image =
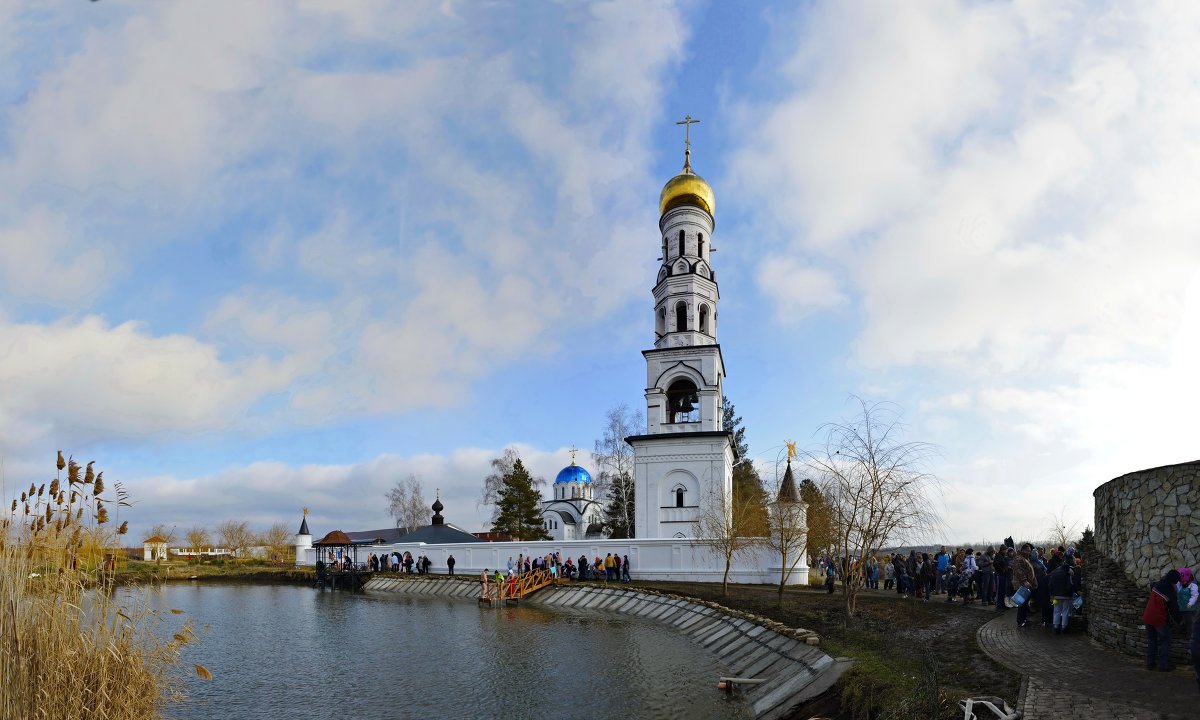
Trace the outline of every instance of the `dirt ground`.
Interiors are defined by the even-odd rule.
[[[788,588],[780,602],[777,586],[730,585],[726,596],[718,584],[648,582],[636,584],[659,591],[707,600],[821,634],[821,647],[831,655],[855,658],[855,666],[841,680],[833,697],[826,697],[797,713],[795,717],[805,720],[819,713],[822,717],[882,720],[962,718],[956,703],[967,696],[996,695],[1016,706],[1020,677],[991,660],[980,650],[975,638],[977,628],[995,616],[992,610],[946,603],[945,596],[935,596],[928,602],[900,598],[894,591],[861,590],[853,624],[847,628],[840,585],[831,596],[822,588]]]

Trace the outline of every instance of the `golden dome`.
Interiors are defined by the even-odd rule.
[[[701,177],[693,173],[689,169],[677,175],[668,181],[661,192],[660,201],[660,214],[664,214],[671,209],[683,205],[694,205],[704,210],[711,216],[715,217],[715,196],[709,184]]]

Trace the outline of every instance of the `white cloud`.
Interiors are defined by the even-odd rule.
[[[1200,22],[1197,8],[1113,5],[984,4],[949,2],[886,7],[873,3],[826,3],[796,16],[794,44],[783,61],[787,80],[772,100],[739,104],[746,141],[734,158],[735,191],[764,200],[771,237],[781,238],[780,254],[803,256],[832,269],[863,314],[854,354],[865,372],[884,375],[923,411],[914,423],[952,442],[957,461],[946,465],[964,494],[973,482],[1010,486],[1015,509],[1070,506],[1086,518],[1092,488],[1116,475],[1141,467],[1193,459],[1187,408],[1200,396],[1200,377],[1181,369],[1192,319],[1184,295],[1200,265],[1200,206],[1193,200],[1200,192],[1200,101],[1191,90],[1200,79],[1200,60],[1191,48]],[[979,503],[955,502],[949,510],[957,525],[968,528]],[[961,416],[954,406],[963,387],[976,399]],[[1002,458],[986,472],[971,467],[970,457]],[[768,291],[784,314],[794,299]]]
[[[76,247],[70,240],[71,231],[65,219],[54,215],[46,207],[36,207],[29,210],[16,226],[0,227],[0,298],[19,299],[24,302],[74,305],[90,301],[118,269],[115,258],[102,247]]]
[[[326,422],[366,412],[393,412],[460,401],[482,374],[531,347],[554,350],[547,331],[565,316],[594,323],[628,302],[649,276],[630,271],[628,259],[644,241],[653,195],[645,147],[666,70],[680,60],[687,30],[675,4],[556,7],[545,22],[574,27],[573,39],[496,36],[497,6],[457,14],[436,3],[409,3],[401,14],[386,4],[261,3],[124,7],[74,26],[70,17],[22,15],[0,34],[0,49],[25,43],[21,33],[61,31],[52,62],[28,65],[24,101],[7,107],[0,131],[10,152],[1,160],[0,278],[6,279],[5,310],[35,299],[100,312],[104,299],[143,294],[148,276],[137,270],[187,235],[193,252],[201,245],[228,248],[230,272],[242,257],[256,274],[229,285],[170,276],[156,279],[165,288],[193,288],[184,317],[201,318],[199,327],[154,323],[160,337],[129,324],[99,331],[110,338],[131,333],[151,348],[188,343],[193,357],[209,353],[209,365],[194,372],[194,392],[213,398],[141,426],[131,418],[113,432],[142,428],[153,434],[232,422],[266,392],[290,390],[296,422]],[[116,357],[87,375],[108,386],[121,385]],[[584,273],[601,279],[599,291],[582,290],[573,279]],[[20,413],[25,422],[47,419],[32,401]],[[534,39],[539,56],[516,53]],[[227,406],[227,387],[242,385]]]
[[[817,310],[835,307],[845,302],[847,298],[840,289],[836,279],[826,271],[805,265],[795,259],[780,257],[769,257],[760,264],[757,281],[764,293],[774,301],[780,315],[792,320],[797,319]]]
[[[293,377],[286,366],[256,356],[233,364],[221,361],[215,347],[182,335],[153,336],[132,322],[109,327],[101,318],[89,316],[77,321],[64,320],[50,325],[24,324],[0,320],[0,429],[0,449],[17,454],[35,447],[67,447],[98,440],[237,429],[243,412],[266,393],[286,387]]]
[[[385,454],[355,464],[295,465],[270,460],[230,467],[208,476],[182,478],[171,475],[131,478],[119,468],[104,468],[108,476],[124,476],[135,505],[120,518],[129,520],[133,534],[161,522],[185,529],[197,523],[209,527],[224,519],[244,519],[261,528],[281,520],[298,524],[303,506],[310,509],[309,525],[315,535],[338,529],[353,531],[389,527],[392,523],[384,498],[388,489],[398,480],[414,473],[422,482],[429,504],[439,490],[447,521],[471,532],[488,529],[491,509],[478,506],[484,479],[492,470],[490,463],[503,450],[467,447],[444,454],[424,454],[408,456]],[[542,488],[545,495],[559,470],[570,462],[569,449],[541,450],[521,443],[515,446],[532,475],[546,479],[547,485]]]

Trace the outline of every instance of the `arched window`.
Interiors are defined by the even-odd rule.
[[[675,491],[675,507],[680,508],[684,507],[684,499],[685,491],[683,487],[678,487]]]
[[[704,238],[703,233],[698,233],[698,246],[697,255],[702,258],[704,257],[704,251],[703,253],[704,243]]]
[[[709,313],[707,305],[701,305],[699,309],[698,326],[699,332],[707,334],[709,333],[708,324],[708,315]]]
[[[665,307],[659,308],[656,319],[656,333],[660,337],[666,333],[666,312]]]
[[[685,253],[685,231],[681,229],[678,235],[678,255],[682,257]]]
[[[686,303],[680,300],[675,307],[676,323],[676,332],[683,332],[688,330],[687,323],[687,310]]]
[[[578,497],[579,489],[577,486],[573,486],[572,489],[572,498],[576,498]]]
[[[682,378],[673,382],[667,390],[668,412],[668,422],[672,423],[699,422],[698,397],[698,391],[696,386],[690,379]]]

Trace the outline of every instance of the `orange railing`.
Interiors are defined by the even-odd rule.
[[[506,579],[500,584],[490,583],[482,593],[479,600],[488,602],[497,601],[501,602],[508,601],[515,602],[536,591],[555,582],[556,578],[548,570],[537,570],[510,579]]]

